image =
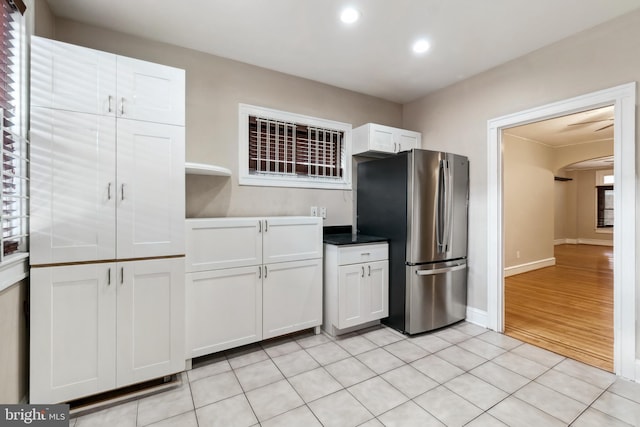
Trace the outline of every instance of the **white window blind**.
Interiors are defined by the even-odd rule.
[[[305,116],[241,104],[240,109],[240,149],[240,184],[322,188],[331,188],[350,189],[350,171],[347,167],[350,149],[351,125]]]
[[[2,137],[0,148],[2,159],[2,210],[0,214],[2,227],[0,262],[14,254],[27,251],[27,235],[28,153],[28,142],[23,136],[21,116],[23,112],[22,95],[24,76],[23,53],[24,34],[23,21],[24,4],[18,0],[0,0],[1,8],[0,34],[2,38],[0,45],[0,133]]]
[[[340,179],[343,175],[344,139],[344,132],[335,130],[302,125],[265,118],[250,116],[249,121],[249,171],[255,175],[260,173],[294,175]]]

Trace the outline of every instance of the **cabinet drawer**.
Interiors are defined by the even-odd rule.
[[[342,265],[383,260],[388,259],[388,246],[387,242],[382,244],[371,244],[348,246],[340,247],[338,253],[338,265]]]
[[[186,220],[186,272],[206,271],[214,269],[231,268],[258,265],[262,263],[262,220],[257,218],[204,218]]]

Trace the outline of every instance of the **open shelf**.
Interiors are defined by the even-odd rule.
[[[188,174],[209,175],[216,176],[231,176],[231,170],[220,166],[200,163],[190,162],[185,162],[185,173]]]

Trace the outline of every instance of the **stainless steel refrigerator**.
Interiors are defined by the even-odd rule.
[[[389,290],[389,317],[382,322],[407,334],[415,334],[439,328],[464,319],[466,315],[467,281],[467,234],[469,165],[466,157],[449,153],[415,149],[385,158],[358,163],[357,174],[357,231],[363,234],[389,237],[389,257],[390,267]]]

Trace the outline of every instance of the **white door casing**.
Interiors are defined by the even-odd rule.
[[[636,175],[635,126],[636,82],[622,85],[488,120],[487,242],[487,327],[499,332],[504,331],[504,286],[503,183],[502,147],[501,134],[503,129],[583,111],[608,105],[614,105],[614,173],[616,185],[614,190],[615,210],[614,245],[614,373],[630,379],[637,379],[635,371],[636,328],[635,324],[636,280]]]

